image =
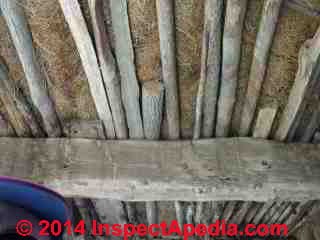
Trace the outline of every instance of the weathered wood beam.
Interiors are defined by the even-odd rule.
[[[110,42],[109,38],[107,34],[106,27],[104,23],[103,7],[103,0],[89,0],[89,6],[91,18],[94,34],[95,44],[97,55],[100,65],[101,72],[107,93],[110,106],[112,113],[114,126],[117,139],[128,139],[128,131],[126,121],[125,114],[122,103],[121,94],[121,81],[114,57],[111,51]]]
[[[246,215],[249,210],[252,206],[252,202],[250,201],[246,201],[248,202],[243,202],[240,208],[236,214],[231,218],[230,223],[238,224],[239,225],[243,222]]]
[[[22,4],[19,1],[3,0],[0,3],[0,8],[8,27],[15,47],[27,79],[32,101],[36,110],[40,113],[46,131],[49,137],[56,137],[61,136],[62,131],[60,125],[52,100],[50,99],[44,77],[41,73],[39,64],[36,58],[35,49],[34,51],[32,36],[27,21]]]
[[[30,136],[38,137],[45,137],[45,133],[41,127],[40,124],[36,118],[35,115],[23,94],[21,92],[14,84],[13,80],[9,78],[9,73],[7,67],[4,62],[0,59],[0,98],[3,102],[12,121],[11,122],[18,137],[32,137]]]
[[[259,111],[259,113],[257,119],[253,132],[253,137],[256,138],[268,139],[271,133],[272,128],[277,112],[277,108],[264,108]]]
[[[320,104],[318,104],[317,109],[315,109],[308,124],[304,130],[304,132],[302,136],[298,139],[300,143],[301,142],[308,143],[312,142],[312,140],[317,130],[320,126]]]
[[[256,42],[249,80],[243,108],[242,112],[241,121],[239,132],[239,136],[248,136],[255,115],[257,102],[259,97],[265,76],[270,51],[279,17],[281,7],[283,0],[266,0],[265,2]]]
[[[179,139],[180,135],[180,117],[178,89],[177,77],[176,62],[175,25],[174,18],[175,14],[174,7],[174,1],[170,0],[157,0],[156,2],[158,19],[158,23],[160,43],[160,47],[162,70],[162,75],[165,88],[165,102],[166,110],[165,108],[167,123],[168,121],[168,136],[170,140]]]
[[[68,122],[64,123],[63,128],[64,135],[69,138],[77,138],[96,139],[100,139],[98,140],[106,139],[104,131],[103,122],[100,120],[84,121],[75,120]]]
[[[293,139],[295,133],[298,125],[301,119],[302,114],[306,106],[306,98],[312,91],[316,83],[318,82],[320,74],[320,27],[317,32],[313,38],[305,42],[305,44],[301,47],[299,55],[299,66],[298,70],[293,87],[292,87],[287,105],[282,115],[279,126],[275,134],[274,138],[278,140],[284,141],[285,140],[289,141]]]
[[[219,139],[192,141],[171,141],[167,142],[139,141],[101,141],[82,139],[27,139],[1,138],[0,143],[0,175],[16,176],[24,179],[37,180],[67,196],[75,196],[118,199],[132,201],[156,201],[160,200],[210,201],[220,200],[265,201],[274,199],[283,200],[310,200],[320,198],[319,180],[320,176],[320,150],[318,145],[310,144],[288,144],[269,141],[243,138]]]
[[[267,202],[263,204],[263,205],[252,221],[252,223],[257,224],[259,224],[260,223],[262,219],[269,210],[275,203],[274,201],[267,201]]]
[[[217,116],[216,137],[228,137],[230,130],[230,126],[236,98],[236,93],[238,78],[239,66],[241,55],[242,32],[247,6],[247,0],[237,1],[239,0],[227,0],[226,10],[223,37],[223,42],[221,80]]]
[[[107,138],[111,139],[115,139],[115,133],[112,116],[109,104],[98,62],[97,57],[94,46],[92,41],[83,15],[79,4],[77,0],[59,0],[60,5],[65,17],[65,19],[68,24],[79,53],[82,63],[85,72],[87,77],[90,89],[96,108],[99,117],[103,122],[105,126]]]
[[[133,139],[144,139],[142,117],[140,107],[140,90],[136,74],[135,64],[134,57],[135,59],[133,48],[129,22],[127,0],[118,0],[116,1],[112,0],[110,3],[112,23],[115,40],[115,49],[116,57],[121,77],[121,90],[123,102],[126,113],[127,122],[129,130],[129,136]]]
[[[320,16],[320,8],[312,5],[312,3],[308,0],[286,0],[285,3],[286,7],[290,8],[300,13],[307,16],[316,17]]]

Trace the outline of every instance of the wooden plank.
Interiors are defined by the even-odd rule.
[[[135,65],[134,56],[128,15],[128,11],[127,0],[112,0],[110,2],[111,14],[113,30],[115,38],[115,49],[116,57],[121,77],[121,89],[123,102],[126,113],[127,122],[129,130],[129,135],[131,139],[144,139],[142,118],[140,108],[140,90],[137,79]]]
[[[253,137],[256,138],[268,139],[271,133],[272,128],[277,112],[277,108],[264,108],[259,111],[259,112],[257,120],[255,127],[253,131]]]
[[[219,137],[228,137],[230,130],[230,126],[235,103],[238,78],[239,66],[241,55],[242,32],[247,6],[247,0],[228,0],[226,6],[226,10],[224,27],[223,38],[223,51],[221,77],[220,92],[218,104],[216,136]]]
[[[103,126],[103,122],[99,120],[88,121],[84,121],[75,120],[68,122],[64,123],[63,130],[65,136],[69,138],[77,138],[96,139],[106,139]]]
[[[45,79],[40,70],[40,66],[36,58],[35,50],[33,46],[33,42],[31,34],[24,11],[23,6],[19,1],[5,0],[0,0],[0,7],[5,20],[9,29],[10,34],[18,55],[28,83],[32,101],[36,110],[39,112],[42,119],[45,130],[49,137],[61,137],[62,131],[52,100],[50,99]]]
[[[281,7],[283,0],[266,0],[265,2],[256,42],[249,80],[243,108],[242,112],[241,121],[239,132],[240,136],[248,136],[254,117],[256,111],[256,107],[265,76],[270,51],[277,25]]]
[[[274,199],[283,200],[310,200],[320,198],[319,180],[320,176],[320,150],[318,145],[310,144],[287,144],[269,141],[241,138],[219,139],[192,141],[102,141],[82,139],[27,139],[1,138],[0,143],[0,175],[5,175],[42,182],[48,186],[67,196],[76,196],[102,198],[108,198],[131,201],[156,201],[160,200],[185,201],[213,201],[217,200],[266,201]]]
[[[60,5],[65,17],[66,21],[68,24],[79,53],[82,63],[85,72],[89,83],[90,91],[94,101],[98,115],[100,120],[102,120],[105,126],[107,138],[111,139],[115,139],[115,133],[112,116],[104,85],[99,66],[93,43],[90,36],[86,23],[79,4],[77,0],[59,0]]]
[[[128,131],[126,122],[125,113],[123,107],[121,96],[121,81],[114,57],[111,51],[110,42],[109,38],[107,34],[106,27],[104,22],[103,7],[103,0],[89,0],[89,6],[93,30],[94,32],[95,45],[98,59],[100,64],[100,67],[108,98],[112,114],[115,131],[117,139],[128,139]]]
[[[275,134],[274,138],[282,141],[287,140],[289,141],[293,139],[296,129],[301,119],[301,116],[306,106],[305,98],[311,93],[320,76],[320,28],[319,28],[313,39],[306,41],[300,50],[299,57],[299,68],[295,80],[293,87],[292,87],[287,105],[281,117],[279,126]]]
[[[180,117],[178,89],[177,77],[176,62],[176,49],[175,38],[174,5],[174,1],[170,0],[156,0],[157,6],[158,23],[160,43],[161,60],[162,68],[162,75],[165,88],[165,96],[166,116],[168,127],[168,136],[171,140],[175,139],[179,139],[180,135]]]

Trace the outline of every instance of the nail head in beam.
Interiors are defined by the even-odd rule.
[[[5,0],[0,0],[0,8],[9,29],[10,34],[26,76],[33,104],[36,109],[40,113],[46,131],[49,137],[59,137],[63,133],[52,100],[50,99],[44,76],[41,73],[40,66],[36,56],[30,29],[28,25],[23,6],[19,1]]]
[[[81,139],[27,139],[1,138],[0,143],[0,175],[4,175],[26,179],[40,181],[68,197],[78,196],[96,198],[109,198],[127,201],[221,201],[237,200],[246,201],[269,201],[275,199],[283,201],[289,200],[311,200],[320,198],[319,180],[320,164],[320,151],[318,145],[310,144],[288,144],[262,140],[242,138],[218,139],[191,141],[104,141]],[[33,159],[33,163],[30,167],[29,159]]]
[[[240,127],[239,131],[239,135],[243,137],[248,136],[250,131],[256,110],[256,106],[258,101],[265,76],[266,71],[268,64],[269,55],[275,33],[282,4],[283,0],[266,0],[264,6],[261,19],[255,47],[254,51],[254,55],[252,63],[251,68],[248,85],[243,108],[242,113]]]
[[[82,63],[85,72],[87,77],[91,94],[93,98],[98,115],[99,119],[103,121],[106,131],[107,138],[112,139],[116,138],[111,111],[109,107],[109,103],[105,89],[96,54],[86,23],[79,4],[77,0],[59,0],[60,5],[62,10],[64,14],[65,19],[68,24],[79,53]]]

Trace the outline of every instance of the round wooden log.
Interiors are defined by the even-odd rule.
[[[204,89],[203,108],[202,132],[201,135],[206,138],[212,137],[214,134],[216,123],[216,112],[220,79],[221,56],[222,40],[222,34],[223,0],[206,0],[206,11],[204,23],[205,30],[204,34],[208,34],[208,42],[203,44],[207,45],[206,69],[206,73]]]
[[[142,103],[143,121],[145,138],[149,140],[157,140],[160,138],[160,134],[162,119],[162,115],[164,95],[164,88],[162,82],[149,81],[142,84]]]
[[[68,24],[79,53],[82,63],[85,72],[87,77],[91,93],[95,104],[99,119],[103,121],[106,131],[107,138],[111,139],[115,139],[115,133],[112,116],[103,81],[99,67],[97,58],[93,44],[83,15],[81,9],[77,0],[59,0],[60,5],[65,17],[66,21]]]
[[[228,137],[230,131],[230,127],[234,106],[236,99],[236,94],[238,78],[239,66],[241,55],[242,32],[247,6],[247,0],[227,0],[223,38],[223,51],[221,77],[220,92],[219,96],[217,117],[216,136],[219,137]]]
[[[124,139],[128,138],[128,131],[126,123],[125,113],[123,108],[121,96],[121,80],[119,75],[114,57],[111,52],[109,40],[105,26],[104,22],[103,11],[103,0],[89,0],[89,5],[92,24],[94,32],[95,45],[100,67],[108,97],[109,102],[112,113],[114,126],[117,139]]]
[[[239,132],[239,136],[248,136],[255,115],[257,102],[261,91],[262,86],[265,76],[270,51],[279,17],[282,4],[283,0],[266,0],[264,6],[261,20],[255,46],[254,53],[249,79],[248,86],[243,107]]]
[[[8,26],[10,33],[25,74],[27,79],[32,101],[36,110],[40,113],[45,130],[49,137],[61,137],[62,131],[52,100],[50,99],[44,76],[41,73],[39,64],[36,57],[31,34],[24,11],[23,6],[18,1],[6,0],[1,0],[0,5],[4,18]]]
[[[165,88],[165,108],[166,117],[168,124],[168,136],[171,140],[175,139],[179,139],[180,135],[180,117],[178,89],[177,77],[176,68],[176,58],[175,35],[174,10],[174,1],[170,0],[156,0],[157,6],[158,23],[160,42],[161,61],[162,67],[162,75]]]
[[[121,77],[121,92],[124,106],[126,113],[126,118],[129,130],[129,135],[131,139],[144,139],[142,117],[140,107],[140,90],[137,78],[134,57],[134,53],[130,29],[128,13],[128,0],[118,0],[116,1],[110,1],[112,23],[115,40],[115,49],[116,57]]]

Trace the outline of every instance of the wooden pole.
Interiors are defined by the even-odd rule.
[[[99,67],[97,58],[93,44],[84,18],[78,2],[77,0],[59,0],[60,5],[70,29],[72,34],[80,56],[85,73],[86,73],[90,89],[96,108],[99,118],[103,121],[106,131],[107,138],[112,139],[116,138],[113,122],[113,120],[103,81]]]
[[[241,122],[239,132],[240,136],[248,136],[250,131],[256,110],[257,103],[261,90],[265,76],[270,51],[279,17],[281,7],[283,0],[266,0],[263,11],[255,46],[254,55],[251,67],[250,75],[241,118]]]
[[[283,112],[280,122],[279,126],[275,134],[274,139],[282,141],[286,140],[288,141],[292,140],[295,134],[297,126],[298,126],[301,119],[302,114],[306,106],[306,102],[305,100],[308,95],[311,94],[312,90],[317,83],[320,75],[320,27],[312,40],[307,40],[300,50],[299,57],[299,68],[295,80],[294,84],[290,93],[289,99],[286,107]]]
[[[121,81],[114,57],[111,51],[109,39],[104,23],[103,12],[103,0],[89,0],[89,6],[91,15],[91,19],[94,32],[96,50],[99,62],[101,71],[108,97],[110,106],[112,113],[114,126],[117,139],[128,139],[128,131],[126,121],[125,114],[122,103],[121,94]]]
[[[223,37],[223,51],[221,77],[220,92],[219,96],[217,117],[216,136],[219,137],[228,137],[230,130],[230,126],[235,103],[236,101],[236,94],[238,78],[239,66],[241,55],[242,32],[247,6],[247,0],[227,0],[226,12],[225,19]]]
[[[140,90],[136,74],[134,55],[129,22],[127,0],[118,0],[116,1],[112,0],[110,3],[112,22],[113,29],[115,40],[115,49],[116,57],[121,77],[121,89],[123,102],[126,113],[127,122],[129,130],[129,135],[131,139],[144,139],[142,117],[140,107]]]
[[[218,96],[218,92],[220,81],[221,56],[222,42],[222,28],[223,6],[224,1],[220,0],[206,0],[207,15],[205,15],[205,30],[208,35],[208,43],[204,43],[208,46],[207,48],[208,50],[206,60],[206,72],[203,103],[203,117],[202,136],[206,138],[211,138],[214,134],[216,123],[216,112]]]
[[[19,1],[5,0],[0,0],[0,6],[1,10],[10,32],[12,40],[14,44],[27,79],[32,101],[36,110],[40,113],[44,126],[45,130],[49,137],[59,137],[63,133],[52,101],[50,98],[44,77],[41,73],[39,64],[36,58],[32,37],[22,5]]]
[[[161,61],[162,67],[162,75],[165,88],[165,98],[166,114],[168,125],[168,129],[169,139],[173,140],[175,139],[179,139],[180,135],[180,117],[178,89],[177,77],[176,68],[176,55],[175,34],[174,11],[174,1],[170,0],[156,0],[157,6],[158,23],[160,42]]]

